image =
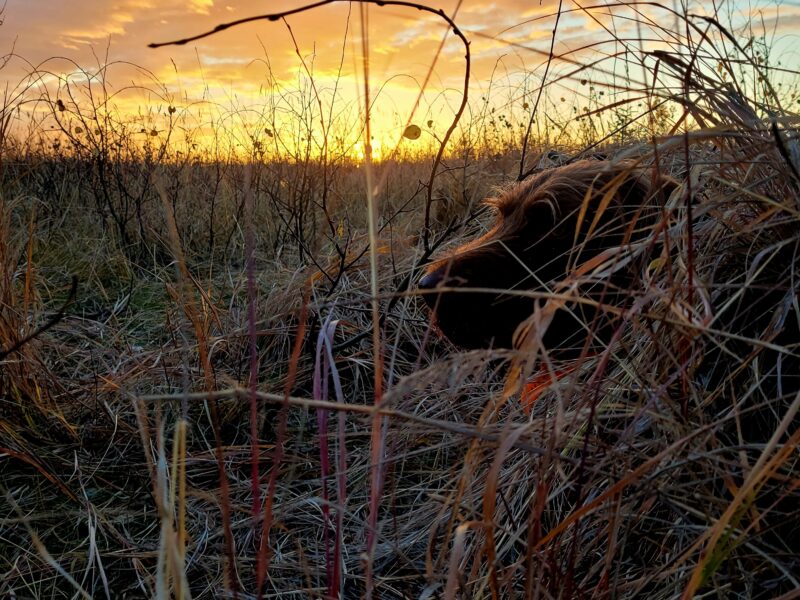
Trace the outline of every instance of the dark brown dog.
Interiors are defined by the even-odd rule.
[[[649,232],[662,214],[661,208],[677,182],[650,169],[638,168],[630,162],[581,161],[546,171],[507,189],[497,197],[486,201],[496,212],[496,222],[489,232],[432,264],[418,286],[431,293],[424,294],[425,301],[434,312],[433,319],[443,334],[456,344],[465,348],[512,347],[513,334],[519,325],[533,314],[535,299],[505,292],[527,291],[550,292],[574,270],[605,250],[627,246]],[[608,336],[613,324],[613,314],[586,304],[574,302],[557,311],[543,338],[546,349],[564,352],[581,351],[589,334],[596,340]],[[581,285],[579,295],[605,305],[624,307],[644,259],[640,258],[615,270],[604,280],[595,279]]]

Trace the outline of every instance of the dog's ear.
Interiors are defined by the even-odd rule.
[[[550,230],[557,224],[560,219],[560,212],[554,202],[549,199],[542,199],[531,203],[525,207],[525,217],[527,222],[539,229],[544,230]]]

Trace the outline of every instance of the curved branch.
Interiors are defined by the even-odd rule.
[[[389,6],[396,6],[410,8],[435,15],[443,20],[452,28],[453,32],[463,43],[465,50],[465,73],[462,100],[451,124],[442,139],[432,167],[427,187],[427,191],[423,237],[423,243],[425,250],[429,250],[430,226],[430,207],[432,203],[433,184],[443,157],[445,149],[455,130],[466,108],[468,100],[468,91],[471,67],[470,43],[453,19],[440,9],[436,9],[414,2],[402,0],[352,0],[365,4],[373,4],[380,7]],[[289,16],[332,4],[351,0],[320,0],[310,4],[280,12],[252,16],[220,24],[208,31],[188,37],[172,41],[156,43],[150,43],[147,47],[156,48],[172,45],[184,45],[190,42],[205,38],[237,26],[258,21],[265,21],[274,22]]]

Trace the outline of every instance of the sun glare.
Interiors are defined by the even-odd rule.
[[[227,7],[223,15],[215,15],[212,1],[195,0],[186,19],[164,18],[154,31],[133,8],[125,21],[114,21],[107,55],[75,49],[68,58],[62,50],[65,43],[53,25],[46,41],[30,31],[21,37],[1,72],[19,108],[9,130],[25,139],[41,138],[40,145],[66,151],[128,137],[134,148],[218,157],[223,154],[238,160],[302,160],[336,156],[360,162],[365,161],[363,99],[364,77],[357,22],[342,4],[293,16],[284,25],[262,24],[272,35],[268,40],[243,28],[191,44],[143,51],[141,38],[169,39],[208,29],[215,19],[241,14],[243,8]],[[373,161],[381,161],[398,154],[420,156],[436,152],[466,91],[470,102],[446,151],[457,152],[459,141],[494,154],[518,146],[527,135],[552,147],[610,138],[668,132],[673,122],[669,106],[647,104],[637,91],[652,84],[637,80],[638,67],[623,53],[618,60],[596,62],[598,68],[588,68],[611,47],[589,13],[571,10],[564,13],[553,62],[530,40],[547,40],[552,10],[544,7],[522,23],[516,13],[487,15],[467,3],[458,16],[470,38],[471,60],[468,66],[459,41],[433,17],[404,18],[375,8],[371,9],[369,78]],[[795,83],[781,57],[789,49],[784,37],[776,37],[769,56],[763,48],[759,55],[774,61],[776,87],[793,105],[796,101]],[[750,34],[749,48],[767,47],[767,37]],[[649,51],[667,51],[668,45],[651,35]],[[603,22],[625,15],[624,6],[602,15]],[[783,22],[800,17],[800,11],[787,6]],[[764,14],[779,30],[776,9],[765,10]],[[8,27],[17,13],[12,5],[3,26]],[[471,75],[468,91],[462,86],[467,65]],[[631,27],[627,18],[614,21],[621,28]],[[88,23],[94,11],[78,11]],[[488,35],[490,21],[501,33]],[[64,22],[64,31],[75,31],[72,22]],[[540,89],[543,76],[552,83]]]
[[[373,139],[371,146],[371,160],[377,162],[381,161],[383,158],[383,145],[379,140]],[[366,154],[366,149],[363,141],[358,141],[354,146],[353,156],[360,163],[365,161],[367,157]]]

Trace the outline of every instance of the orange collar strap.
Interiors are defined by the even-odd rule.
[[[538,399],[549,387],[577,369],[582,361],[575,361],[575,362],[563,368],[550,371],[543,369],[533,376],[524,386],[521,393],[521,399],[522,407],[526,415],[530,414],[534,404]]]

